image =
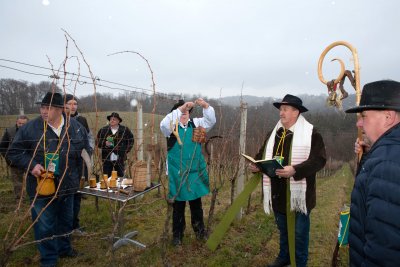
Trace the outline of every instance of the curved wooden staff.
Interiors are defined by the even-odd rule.
[[[353,56],[354,64],[355,83],[353,86],[356,92],[356,105],[359,106],[361,96],[360,81],[359,65],[357,52],[355,48],[350,44],[344,41],[336,41],[325,48],[319,59],[318,66],[318,76],[321,82],[327,85],[327,83],[322,74],[322,66],[325,55],[333,48],[341,45],[345,46],[351,50]],[[337,242],[332,256],[331,267],[337,267],[337,262],[340,244],[338,240]],[[338,77],[343,77],[344,72],[343,62],[339,59],[335,58],[334,60],[338,60],[341,64],[341,73]],[[362,133],[360,128],[358,128],[358,136],[359,140],[362,140]],[[358,155],[358,163],[361,159],[362,155],[362,151],[361,150]],[[334,86],[335,85],[340,82],[337,78],[334,82]],[[360,117],[360,113],[357,113],[357,121]]]
[[[354,62],[355,83],[356,99],[356,104],[358,107],[361,98],[360,79],[359,64],[357,51],[351,44],[345,41],[336,41],[325,48],[321,55],[319,59],[318,66],[318,76],[321,82],[327,85],[327,81],[323,78],[322,69],[323,61],[327,53],[333,48],[337,46],[344,46],[350,49],[352,53]],[[336,58],[331,61],[338,60],[341,65],[341,71],[338,77],[334,82],[335,84],[339,83],[342,78],[344,74],[344,64],[340,59]],[[362,132],[360,128],[358,128],[358,136],[359,140],[362,140]],[[358,161],[360,161],[363,152],[361,151],[358,155]],[[361,116],[357,113],[357,119]]]
[[[328,51],[324,52],[320,57],[320,59],[318,65],[318,74],[320,81],[326,85],[328,84],[328,81],[325,80],[322,73],[322,66],[323,60],[325,56]],[[331,62],[335,61],[339,61],[341,69],[339,76],[334,80],[334,84],[338,84],[344,76],[345,70],[344,62],[340,59],[339,58],[335,58],[331,60]]]

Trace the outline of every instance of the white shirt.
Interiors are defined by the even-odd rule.
[[[118,159],[118,155],[113,152],[112,152],[110,156],[110,160],[113,161],[117,161]],[[113,135],[118,131],[119,127],[119,125],[115,128],[110,127]]]
[[[57,128],[53,127],[49,122],[48,124],[55,134],[59,137],[60,137],[62,128],[64,125],[64,118],[65,117],[61,116],[61,121],[59,127]]]
[[[166,115],[166,116],[160,123],[160,129],[163,134],[165,137],[169,137],[171,134],[173,130],[175,124],[178,119],[178,121],[181,127],[185,128],[188,126],[184,126],[181,122],[180,124],[180,118],[182,114],[181,110],[178,108]],[[207,107],[209,108],[203,108],[203,117],[201,118],[193,118],[193,122],[196,127],[200,126],[204,128],[208,131],[215,125],[216,121],[215,112],[212,106]]]
[[[186,129],[188,125],[184,125],[180,122],[180,118],[182,114],[181,110],[178,108],[166,115],[166,116],[160,123],[160,129],[164,136],[168,137],[171,135],[177,119],[180,125],[180,126]],[[193,118],[193,122],[196,127],[200,126],[204,128],[208,131],[215,125],[216,121],[215,112],[212,106],[209,105],[208,109],[203,108],[203,118]],[[168,175],[168,158],[166,161],[166,175]]]

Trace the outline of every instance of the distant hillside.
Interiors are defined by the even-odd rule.
[[[222,97],[220,100],[222,105],[236,106],[240,106],[241,97],[243,101],[244,102],[251,106],[259,106],[263,105],[264,102],[271,102],[275,101],[275,99],[271,97],[260,97],[248,95],[245,95],[241,96],[232,96]]]
[[[262,106],[265,102],[268,103],[278,102],[282,100],[270,97],[260,97],[248,95],[243,96],[230,96],[224,97],[220,99],[222,105],[235,106],[240,106],[240,102],[242,97],[242,101],[246,103],[250,106]],[[326,103],[327,95],[322,94],[320,95],[308,95],[298,95],[303,101],[303,105],[309,109],[315,111],[327,108]],[[348,98],[344,99],[342,103],[343,105],[343,111],[355,105],[355,94],[351,94]]]

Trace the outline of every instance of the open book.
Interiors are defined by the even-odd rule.
[[[276,169],[283,169],[283,167],[276,159],[264,160],[256,160],[250,156],[247,155],[242,153],[241,155],[247,159],[248,160],[257,165],[258,168],[265,174],[272,178],[275,177],[277,177],[275,173]]]

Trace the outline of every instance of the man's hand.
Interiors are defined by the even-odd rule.
[[[112,145],[113,143],[109,141],[107,141],[105,142],[106,146],[107,147],[113,146]]]
[[[179,108],[183,114],[184,113],[190,111],[190,109],[194,107],[195,104],[192,102],[187,102],[180,107]]]
[[[195,104],[197,104],[201,106],[205,109],[207,109],[209,106],[209,104],[201,98],[198,98],[195,102]]]
[[[370,147],[370,143],[367,139],[361,140],[360,141],[358,137],[354,145],[354,152],[357,154],[361,153],[359,152],[363,152],[367,153],[369,151]]]
[[[31,169],[31,174],[36,177],[40,177],[40,175],[41,175],[43,171],[45,171],[44,167],[40,164],[36,164],[32,170]]]
[[[249,163],[248,168],[251,172],[255,173],[260,171],[261,170],[257,167],[258,166],[253,163]]]
[[[284,168],[282,169],[277,169],[276,171],[276,175],[284,178],[289,178],[293,176],[296,172],[293,166],[284,166]]]

